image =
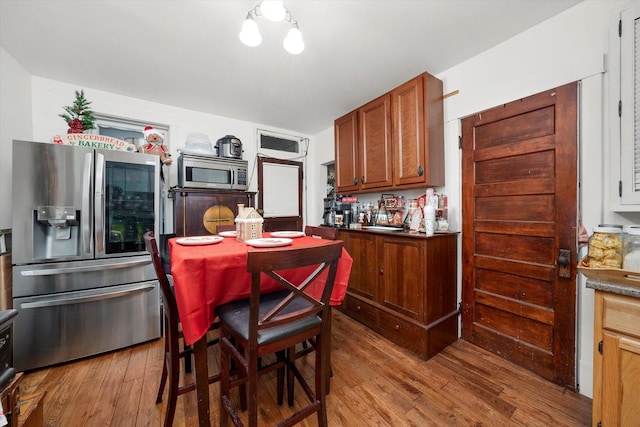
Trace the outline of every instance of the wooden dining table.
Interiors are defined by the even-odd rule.
[[[193,244],[196,239],[184,240],[174,238],[169,240],[171,267],[177,304],[186,345],[193,345],[195,373],[199,426],[210,426],[210,412],[207,349],[207,331],[216,318],[216,308],[225,303],[250,297],[251,274],[246,271],[247,255],[249,250],[261,250],[238,240],[234,237],[228,237],[216,243],[203,239],[201,244]],[[334,306],[341,304],[346,292],[353,259],[344,248],[339,263],[330,304]],[[302,247],[322,244],[322,239],[306,236],[293,238],[287,246]],[[281,274],[295,283],[298,278],[305,278],[314,267],[294,269]],[[282,289],[275,283],[263,285],[262,289],[264,293]],[[309,294],[319,298],[320,286],[309,289]],[[264,233],[263,237],[270,238],[269,233]]]

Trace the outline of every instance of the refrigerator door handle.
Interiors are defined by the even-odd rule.
[[[104,219],[103,215],[104,211],[104,195],[103,191],[104,187],[105,159],[104,155],[96,152],[95,192],[95,201],[94,205],[95,217],[95,234],[96,256],[103,255],[105,254],[105,250],[104,243],[105,239],[104,232]]]
[[[149,264],[151,263],[151,258],[140,260],[132,260],[124,261],[120,260],[116,262],[98,265],[54,268],[33,270],[25,270],[19,272],[23,276],[45,276],[71,273],[88,272],[109,270],[130,268],[130,267]]]
[[[82,223],[82,236],[84,255],[91,255],[91,223],[90,219],[91,197],[90,191],[92,162],[92,153],[86,153],[85,156],[83,168],[82,197],[82,215],[81,219]]]
[[[96,293],[95,291],[86,291],[78,292],[77,295],[71,297],[67,295],[56,295],[39,301],[23,303],[19,306],[23,309],[30,309],[57,306],[83,303],[122,297],[133,294],[147,291],[155,288],[155,284],[149,283],[148,284],[140,285],[122,290]]]

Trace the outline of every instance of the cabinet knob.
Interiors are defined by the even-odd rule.
[[[356,306],[356,310],[359,311],[361,310],[361,306],[357,305],[359,306]]]
[[[382,268],[379,269],[379,274],[382,275],[384,274],[384,269]]]
[[[398,324],[396,324],[394,328],[396,330],[394,331],[399,331],[400,329],[400,325]]]
[[[361,183],[364,184],[365,182],[365,178],[363,175],[361,178]]]
[[[358,179],[356,176],[353,181],[353,184],[356,185],[358,184]]]
[[[419,177],[423,176],[424,172],[424,170],[423,166],[420,165],[418,168],[417,172]]]

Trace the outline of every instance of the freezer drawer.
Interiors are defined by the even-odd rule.
[[[23,371],[68,361],[125,347],[160,337],[161,316],[159,286],[156,280],[138,283],[33,297],[14,298],[14,308],[19,310],[14,322],[14,363],[16,370]]]
[[[156,276],[150,255],[146,254],[142,256],[132,256],[115,259],[93,260],[53,263],[25,265],[14,265],[13,270],[13,299],[18,298],[92,289],[117,285],[155,280]]]

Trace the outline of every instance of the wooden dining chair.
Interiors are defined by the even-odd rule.
[[[338,228],[334,227],[311,226],[307,225],[304,230],[305,235],[314,237],[323,238],[329,240],[336,240],[338,236]]]
[[[330,240],[336,240],[338,237],[338,228],[334,227],[311,226],[307,225],[304,230],[305,235],[308,236]],[[303,352],[299,352],[298,357],[301,357],[311,352],[315,347],[315,343],[313,339],[311,339],[302,343]],[[327,394],[329,393],[330,387],[329,381],[327,384]],[[329,363],[330,378],[332,375],[332,369]],[[329,315],[327,320],[330,321],[331,320],[331,316]],[[312,344],[310,348],[308,344]]]
[[[160,286],[163,301],[164,321],[164,330],[165,340],[163,369],[157,396],[156,403],[161,403],[167,379],[169,380],[169,387],[167,409],[164,422],[165,427],[172,426],[177,402],[177,396],[196,389],[194,383],[179,385],[179,372],[180,359],[191,360],[193,350],[191,346],[185,346],[183,334],[181,329],[177,304],[172,287],[163,266],[153,232],[147,232],[144,236],[146,250],[151,254],[153,264]],[[217,382],[221,376],[217,374],[209,377],[209,383]],[[208,345],[218,344],[218,339],[208,341]],[[219,322],[211,326],[210,330],[218,328]],[[179,350],[181,342],[183,349]]]
[[[221,325],[221,340],[220,425],[226,427],[229,417],[235,425],[240,425],[238,415],[231,401],[230,388],[239,386],[247,389],[249,427],[257,427],[258,409],[257,383],[260,375],[277,370],[277,389],[278,405],[283,401],[283,378],[286,367],[288,405],[293,406],[295,379],[300,383],[310,403],[277,424],[281,426],[290,426],[316,412],[319,426],[327,426],[325,392],[327,361],[325,350],[329,342],[328,316],[330,299],[336,275],[338,261],[342,253],[342,241],[328,242],[310,247],[295,247],[249,250],[247,257],[247,271],[251,272],[252,280],[250,298],[225,304],[216,309]],[[314,337],[316,344],[314,391],[309,385],[296,366],[296,356],[295,345]],[[281,276],[280,271],[309,266],[312,270],[306,279],[298,283],[293,283]],[[328,271],[321,298],[317,299],[305,293],[305,289],[311,284],[316,282],[323,271]],[[261,295],[261,285],[264,280],[275,281],[282,286],[283,290]],[[271,364],[258,368],[258,358],[274,352],[280,356]],[[231,358],[235,361],[239,369],[238,374],[232,377],[229,372]]]

